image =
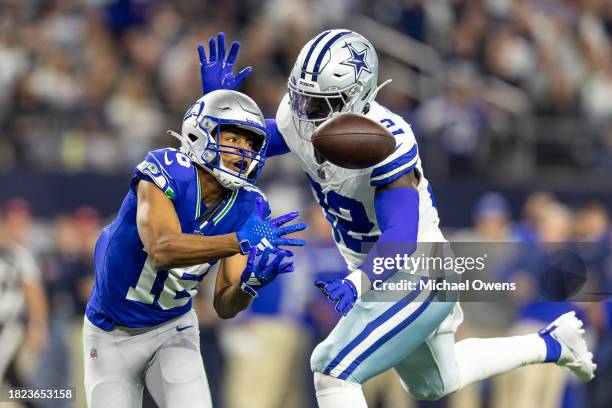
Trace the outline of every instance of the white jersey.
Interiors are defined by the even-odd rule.
[[[381,231],[377,222],[374,205],[375,187],[387,184],[397,176],[416,169],[421,177],[417,188],[419,195],[419,223],[417,240],[421,242],[437,242],[445,240],[438,226],[439,220],[430,186],[423,174],[416,141],[409,125],[401,118],[376,102],[372,102],[367,117],[385,126],[396,139],[396,148],[389,157],[375,166],[364,169],[344,169],[326,161],[319,165],[315,158],[312,143],[299,135],[289,104],[289,96],[285,95],[278,110],[276,120],[278,128],[291,152],[296,155],[302,168],[309,178],[314,195],[321,206],[328,221],[332,224],[335,241],[351,271],[362,264],[366,257],[368,248],[380,237]]]

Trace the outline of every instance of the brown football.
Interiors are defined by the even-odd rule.
[[[312,137],[312,143],[317,152],[330,162],[340,167],[351,169],[359,169],[371,167],[385,159],[394,149],[396,145],[395,138],[380,124],[362,115],[351,113],[345,113],[328,120],[317,129]]]

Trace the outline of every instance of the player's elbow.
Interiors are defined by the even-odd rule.
[[[240,297],[236,298],[231,285],[223,288],[215,292],[213,300],[213,307],[219,318],[225,320],[234,318],[243,310],[247,307],[250,302],[244,302]]]
[[[235,317],[238,313],[239,311],[235,310],[232,310],[225,305],[223,305],[221,301],[215,301],[214,300],[213,305],[218,317],[223,320],[231,319]]]
[[[231,319],[235,317],[238,313],[236,312],[229,312],[225,310],[216,309],[217,315],[220,319],[225,320]]]
[[[171,264],[169,256],[162,251],[153,251],[148,255],[150,255],[153,265],[156,270],[161,270],[169,268]]]
[[[148,252],[154,267],[157,270],[167,269],[174,266],[175,261],[173,257],[173,250],[170,241],[166,239],[159,239],[152,247]]]

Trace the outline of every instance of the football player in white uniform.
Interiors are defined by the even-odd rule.
[[[455,343],[454,334],[463,317],[458,303],[433,301],[436,291],[415,290],[397,302],[369,302],[361,300],[375,279],[388,279],[393,272],[386,276],[373,274],[373,251],[368,254],[368,243],[407,243],[444,241],[431,188],[423,173],[416,142],[410,127],[403,119],[376,102],[378,74],[378,59],[372,44],[361,35],[350,30],[334,29],[319,33],[303,47],[289,77],[288,92],[281,101],[276,117],[265,122],[272,136],[267,156],[293,152],[308,178],[315,196],[332,226],[335,240],[350,272],[345,279],[316,283],[344,316],[327,338],[313,352],[311,363],[319,406],[323,408],[350,407],[367,407],[360,385],[381,372],[394,368],[407,392],[416,399],[437,399],[477,381],[529,364],[553,362],[570,369],[583,381],[592,379],[596,367],[583,339],[583,325],[573,312],[561,316],[545,329],[529,335],[503,338],[468,339]],[[315,153],[310,139],[317,126],[338,112],[350,112],[362,114],[386,127],[396,137],[396,149],[382,162],[370,168],[358,170],[339,168]],[[247,68],[235,77],[232,72],[239,46],[235,41],[226,60],[224,38],[221,32],[216,42],[212,37],[208,60],[203,47],[199,47],[204,94],[219,88],[235,88],[251,69]]]

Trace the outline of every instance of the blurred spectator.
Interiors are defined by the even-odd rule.
[[[512,215],[510,206],[502,194],[490,191],[479,198],[473,212],[473,226],[469,228],[450,235],[449,240],[454,243],[456,249],[466,251],[474,256],[479,256],[486,253],[486,278],[492,281],[498,281],[502,279],[500,272],[507,261],[512,258],[512,254],[517,251],[516,237],[512,232]],[[495,301],[464,301],[461,305],[464,312],[464,320],[457,333],[457,340],[468,338],[478,338],[501,337],[507,335],[507,329],[514,317],[514,312],[508,299],[499,295]],[[450,406],[455,407],[461,407],[498,406],[505,403],[506,396],[501,392],[499,383],[496,378],[485,382],[474,384],[450,396]],[[487,394],[486,390],[494,390]]]
[[[464,63],[451,70],[448,75],[447,93],[424,104],[416,114],[418,122],[427,137],[432,138],[437,148],[437,156],[446,154],[450,167],[450,174],[465,173],[469,170],[473,171],[477,166],[478,159],[483,146],[482,142],[488,123],[487,111],[480,100],[476,91],[478,87],[474,69],[470,64]]]
[[[547,206],[555,201],[554,196],[548,192],[539,191],[530,194],[525,201],[522,211],[523,219],[517,226],[517,233],[521,242],[531,243],[539,239],[537,229],[537,227],[544,212]]]
[[[16,198],[7,203],[2,210],[3,214],[3,221],[5,225],[6,232],[11,239],[20,245],[31,248],[33,239],[32,235],[34,226],[33,219],[29,203],[25,200],[20,198]]]
[[[547,264],[549,254],[554,254],[560,248],[559,244],[567,244],[571,239],[573,219],[571,211],[560,203],[550,202],[542,206],[537,220],[536,229],[537,243],[526,248],[524,258],[517,263],[511,279],[517,282],[517,289],[514,293],[518,307],[518,318],[510,331],[513,336],[536,332],[564,313],[577,309],[577,305],[566,301],[549,302],[537,301],[545,295],[542,278],[544,273],[548,273]],[[538,366],[529,366],[505,375],[507,397],[504,401],[511,401],[511,406],[518,404],[523,407],[558,407],[562,404],[566,381],[570,378],[566,372],[552,365],[540,365]]]
[[[609,386],[612,382],[612,337],[610,334],[612,331],[612,302],[607,301],[595,304],[589,305],[589,319],[592,324],[592,329],[598,340],[593,352],[595,356],[594,361],[597,365],[597,377],[587,388],[587,406],[598,407],[596,408],[609,406],[612,399],[612,388]]]
[[[163,132],[162,127],[162,117],[157,101],[147,88],[145,73],[136,71],[128,73],[122,80],[119,89],[107,102],[106,111],[110,122],[119,134],[125,149],[124,153],[129,162],[135,163],[141,160],[154,144],[154,138]]]
[[[16,370],[15,363],[16,356],[22,345],[27,346],[34,356],[47,343],[47,308],[45,294],[40,279],[40,272],[34,259],[30,253],[13,239],[4,216],[0,215],[0,385],[5,379],[15,387],[25,386]]]
[[[501,194],[495,193],[487,193],[478,200],[474,212],[474,226],[470,229],[453,235],[453,241],[462,242],[507,242],[512,241],[511,227],[512,217],[509,205],[506,200]]]
[[[609,242],[610,236],[610,231],[609,216],[605,207],[600,202],[591,202],[578,210],[575,215],[574,234],[577,239],[581,241],[604,242]]]
[[[97,212],[91,208],[84,207],[77,210],[69,217],[60,217],[54,221],[53,242],[53,250],[43,255],[43,280],[49,299],[49,311],[50,329],[48,343],[42,354],[33,381],[38,387],[51,386],[63,388],[79,383],[81,370],[80,365],[82,360],[80,350],[73,345],[80,342],[83,315],[93,282],[93,250],[101,225]],[[66,407],[71,405],[64,401],[46,401],[44,407]],[[77,401],[82,401],[80,387],[77,391]]]

